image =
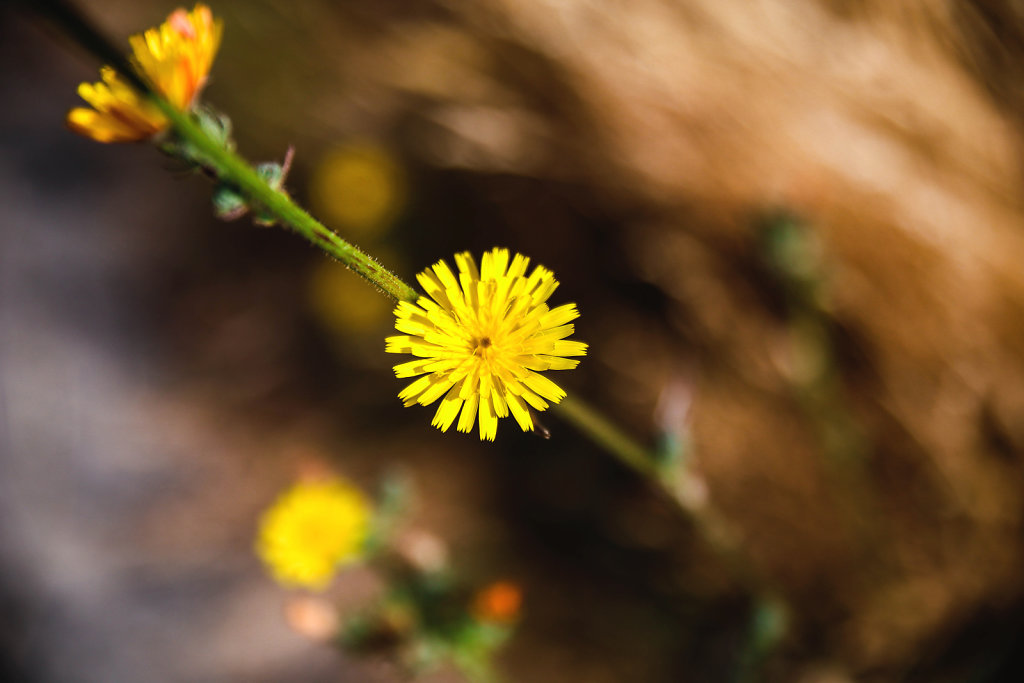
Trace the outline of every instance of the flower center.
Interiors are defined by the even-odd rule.
[[[492,347],[492,342],[489,336],[485,336],[474,340],[473,341],[473,354],[482,358],[487,358],[487,350]]]

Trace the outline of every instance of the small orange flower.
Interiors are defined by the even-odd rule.
[[[130,38],[136,68],[178,110],[187,112],[204,86],[221,38],[222,24],[205,4],[197,4],[191,13],[180,8],[174,11],[162,25]],[[156,106],[121,79],[113,68],[105,65],[101,70],[102,83],[81,83],[77,93],[94,108],[75,108],[68,113],[67,124],[75,132],[101,142],[124,142],[144,140],[167,128],[169,122]]]
[[[482,621],[509,623],[515,621],[519,615],[522,602],[522,592],[518,585],[509,581],[497,581],[480,590],[473,601],[472,612],[475,617]]]

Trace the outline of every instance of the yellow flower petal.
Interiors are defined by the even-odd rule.
[[[524,401],[514,394],[508,393],[505,398],[510,411],[513,416],[523,431],[532,431],[533,427],[533,420]]]
[[[459,396],[461,389],[461,385],[457,384],[450,389],[448,393],[439,406],[432,424],[443,432],[446,432],[450,427],[463,404],[463,400]]]
[[[481,440],[494,440],[496,436],[498,423],[498,419],[494,412],[490,396],[484,396],[479,401],[479,431]]]
[[[457,426],[457,430],[464,433],[471,431],[475,422],[479,398],[478,393],[471,393],[466,399]]]
[[[71,130],[81,135],[89,137],[99,142],[106,143],[135,141],[137,133],[136,129],[123,123],[111,116],[91,109],[75,108],[68,113],[66,123]]]

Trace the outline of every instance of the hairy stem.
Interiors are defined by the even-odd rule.
[[[293,201],[286,193],[272,187],[240,156],[220,145],[206,134],[189,116],[178,111],[164,99],[151,94],[154,102],[171,122],[177,135],[190,143],[203,154],[211,172],[222,182],[238,189],[251,205],[256,205],[288,227],[375,285],[383,292],[395,300],[415,301],[419,295],[415,289],[378,263],[370,256],[330,230]]]

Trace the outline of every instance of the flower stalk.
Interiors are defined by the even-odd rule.
[[[203,131],[190,116],[177,111],[170,103],[150,91],[150,96],[169,120],[176,134],[188,142],[201,154],[218,181],[237,190],[252,207],[258,207],[260,212],[271,216],[373,284],[381,291],[397,301],[415,301],[419,296],[416,290],[364,252],[330,230],[293,201],[284,191],[275,188],[248,163],[236,153],[221,146]]]
[[[661,471],[653,454],[584,401],[569,394],[558,405],[560,416],[575,427],[595,443],[611,454],[623,464],[641,476],[657,483],[671,494],[665,473]]]

